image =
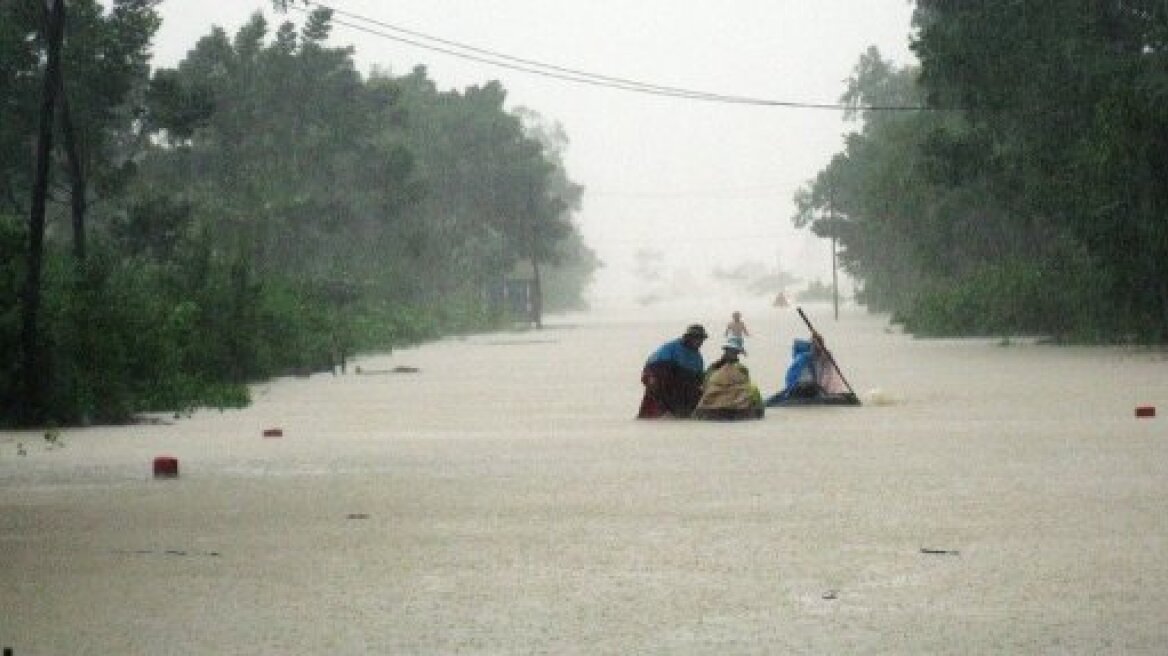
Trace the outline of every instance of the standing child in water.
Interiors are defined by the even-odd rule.
[[[727,324],[724,335],[729,343],[736,345],[745,354],[744,338],[751,336],[746,326],[742,319],[741,313],[737,311],[732,313],[732,320]]]

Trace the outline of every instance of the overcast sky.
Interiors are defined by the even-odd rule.
[[[586,187],[583,207],[577,218],[587,242],[607,264],[599,276],[594,298],[604,301],[627,295],[636,250],[648,248],[665,252],[669,270],[686,269],[699,281],[712,269],[752,261],[783,268],[804,277],[830,281],[830,246],[791,227],[792,196],[841,148],[843,132],[852,128],[838,111],[738,105],[653,96],[557,80],[438,53],[336,25],[330,43],[355,47],[355,59],[364,74],[375,66],[401,75],[422,63],[441,89],[461,89],[497,78],[508,91],[509,105],[526,107],[563,126],[571,140],[565,159],[570,178]],[[331,0],[330,6],[408,30],[512,56],[600,75],[726,95],[809,103],[836,103],[861,53],[871,44],[900,65],[915,61],[908,48],[912,7],[908,0],[625,0]],[[155,66],[173,66],[215,24],[233,34],[251,13],[262,10],[274,24],[287,19],[302,24],[304,14],[273,15],[268,0],[165,0],[159,8],[164,21],[155,43]]]

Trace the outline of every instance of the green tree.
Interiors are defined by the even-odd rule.
[[[578,208],[582,189],[569,180],[561,158],[568,141],[562,130],[529,111],[509,112],[505,107],[506,91],[496,82],[459,91],[439,92],[422,67],[403,77],[376,76],[372,83],[401,99],[390,124],[402,125],[409,148],[416,154],[423,195],[416,209],[420,224],[427,228],[411,237],[412,254],[430,287],[423,294],[433,297],[477,299],[484,288],[501,279],[521,259],[538,266],[545,264],[575,266],[579,276],[590,276],[589,253],[578,248],[561,248],[563,241],[578,236],[570,216]]]
[[[149,41],[158,24],[151,0],[118,0],[107,13],[97,2],[79,0],[71,3],[53,2],[48,14],[40,3],[0,3],[0,93],[5,119],[0,125],[0,215],[31,214],[27,248],[19,249],[25,263],[26,281],[20,297],[24,336],[20,350],[26,391],[20,407],[29,414],[25,421],[33,421],[42,409],[42,394],[35,392],[51,381],[51,360],[41,355],[53,344],[42,332],[38,315],[44,293],[41,276],[47,241],[52,242],[56,216],[53,201],[58,200],[59,181],[67,178],[74,258],[80,263],[86,255],[87,212],[94,202],[111,197],[130,169],[134,143],[135,91],[144,84]],[[78,315],[73,332],[87,335],[90,323]],[[41,144],[35,167],[30,145],[34,140]],[[53,144],[63,147],[64,157],[51,158]],[[0,388],[14,383],[14,377],[0,382]]]
[[[960,108],[976,137],[977,157],[984,165],[987,189],[1016,222],[1048,225],[1093,267],[1091,303],[1102,310],[1095,315],[1100,330],[1150,341],[1168,340],[1168,225],[1168,181],[1160,172],[1168,168],[1168,10],[1161,1],[1020,3],[996,0],[972,4],[948,0],[920,0],[916,16],[920,33],[913,45],[922,63],[921,80],[934,106]]]
[[[140,92],[144,89],[148,69],[149,43],[160,23],[154,8],[158,0],[116,0],[108,12],[95,0],[69,1],[61,52],[61,104],[56,112],[61,130],[57,142],[69,151],[54,163],[64,168],[53,172],[53,178],[74,180],[69,195],[72,208],[75,252],[84,253],[85,213],[91,205],[114,194],[133,170],[132,161],[140,148],[134,122],[141,114]],[[39,3],[7,2],[0,4],[0,96],[5,118],[0,127],[0,209],[19,214],[27,212],[32,166],[29,138],[36,132],[45,44],[41,29],[43,9]]]
[[[917,84],[918,70],[894,68],[872,50],[862,56],[842,100],[855,108],[850,116],[862,119],[861,130],[847,136],[845,149],[796,196],[796,224],[840,241],[843,267],[860,281],[859,299],[873,309],[889,311],[914,332],[951,334],[1029,332],[1066,336],[1095,334],[1098,316],[1095,310],[1100,278],[1092,273],[1098,258],[1087,251],[1069,228],[1048,213],[1033,211],[1034,191],[1006,190],[1003,185],[1018,185],[1018,181],[1002,175],[993,134],[957,110],[889,112],[864,107],[920,104],[924,91]]]
[[[525,260],[546,271],[549,307],[577,303],[596,261],[571,220],[581,194],[562,166],[565,135],[533,114],[506,110],[506,92],[496,81],[457,92],[438,92],[420,69],[401,79],[378,74],[366,81],[355,70],[350,49],[327,47],[330,11],[317,8],[301,28],[286,22],[272,31],[258,14],[233,35],[216,27],[173,69],[158,70],[148,81],[138,54],[151,21],[153,2],[115,2],[116,22],[93,12],[85,33],[75,41],[99,43],[122,59],[118,107],[77,106],[78,98],[102,98],[100,88],[71,97],[71,123],[59,126],[87,158],[62,158],[80,167],[91,190],[73,194],[93,211],[86,266],[76,266],[80,232],[75,229],[73,256],[50,211],[45,232],[43,351],[44,397],[34,404],[38,417],[62,423],[124,421],[140,411],[240,404],[247,401],[246,383],[277,374],[328,369],[354,350],[390,347],[452,331],[488,327],[495,320],[484,301],[485,286]],[[6,89],[25,88],[43,59],[29,33],[0,24],[0,81]],[[0,211],[0,247],[32,237],[13,210],[32,185],[26,169],[0,161],[0,194],[15,201]],[[28,150],[17,127],[36,128],[31,114],[19,113],[0,126],[0,147]],[[0,344],[18,343],[17,303],[0,296]],[[0,267],[0,290],[16,288],[27,262],[5,260]],[[6,403],[17,378],[11,364],[0,373]],[[92,84],[101,88],[105,75],[94,69]],[[7,402],[1,422],[13,421]],[[0,11],[27,9],[3,4]],[[100,127],[100,139],[85,136]]]

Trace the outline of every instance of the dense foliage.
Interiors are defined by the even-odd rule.
[[[158,23],[153,0],[116,0],[108,14],[94,0],[69,1],[62,63],[64,99],[83,150],[86,178],[80,187],[66,157],[54,155],[36,338],[39,367],[29,372],[13,357],[0,372],[4,424],[28,424],[125,421],[141,411],[246,404],[246,383],[275,375],[330,369],[360,350],[385,349],[447,333],[500,325],[503,310],[486,302],[489,290],[522,263],[540,273],[546,309],[577,306],[597,262],[571,220],[582,194],[561,165],[566,137],[531,113],[505,109],[506,90],[494,82],[460,91],[439,91],[422,68],[400,78],[381,73],[365,78],[355,70],[351,50],[326,46],[331,14],[319,9],[299,28],[287,22],[273,31],[258,13],[232,37],[218,28],[199,41],[175,69],[149,70],[148,47]],[[44,58],[43,12],[37,3],[5,2],[0,4],[0,92],[5,118],[0,130],[0,342],[8,354],[21,351],[21,288],[29,274],[28,200]],[[80,225],[68,219],[79,195],[87,219]]]
[[[854,107],[862,128],[847,137],[846,148],[798,195],[796,223],[839,238],[843,265],[862,285],[861,299],[873,309],[893,312],[912,331],[925,334],[1036,333],[1065,339],[1168,341],[1168,150],[1168,10],[1163,2],[1060,2],[917,0],[915,43],[921,68],[897,69],[871,50],[862,57],[843,100]],[[923,111],[889,111],[863,108],[924,105]]]

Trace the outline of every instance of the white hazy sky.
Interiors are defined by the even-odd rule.
[[[654,96],[566,82],[437,53],[336,25],[330,43],[353,46],[358,67],[366,74],[375,66],[401,75],[422,63],[441,89],[461,89],[497,78],[507,90],[511,107],[527,107],[563,125],[571,142],[565,159],[570,177],[587,188],[578,221],[587,242],[605,262],[593,294],[598,302],[631,296],[634,252],[646,248],[664,251],[669,271],[687,270],[699,282],[714,268],[750,261],[783,268],[803,277],[830,281],[830,245],[792,227],[793,196],[842,146],[842,136],[849,128],[839,111],[734,105]],[[521,58],[602,75],[719,94],[808,103],[836,103],[861,53],[871,44],[900,65],[915,61],[908,47],[912,6],[909,0],[495,0],[331,0],[329,6],[420,33]],[[165,0],[159,8],[164,21],[155,41],[155,66],[173,66],[216,24],[232,35],[254,11],[264,11],[274,26],[285,19],[303,23],[304,13],[273,14],[268,0]]]

